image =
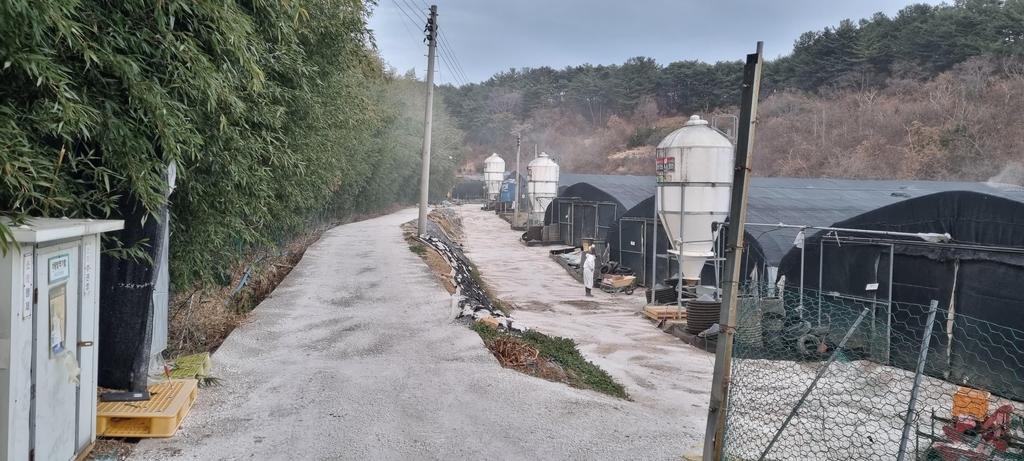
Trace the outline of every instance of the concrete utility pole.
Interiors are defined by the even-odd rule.
[[[721,326],[718,338],[703,457],[704,461],[721,460],[723,452],[723,438],[731,373],[731,362],[738,309],[738,290],[740,275],[740,265],[743,248],[743,239],[756,117],[762,59],[763,42],[758,42],[756,54],[748,54],[744,70],[739,127],[737,135],[735,165],[730,208],[730,226],[728,230],[722,301],[719,325]]]
[[[424,144],[423,148],[418,227],[419,235],[426,235],[427,229],[430,158],[432,119],[432,110],[434,67],[434,63],[436,39],[436,24],[437,6],[433,4],[430,8],[430,15],[425,30],[428,49],[427,88],[424,129]]]

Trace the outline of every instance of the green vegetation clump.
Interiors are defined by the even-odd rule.
[[[477,322],[472,325],[472,329],[478,333],[486,345],[490,345],[494,340],[502,337],[515,339],[537,350],[540,357],[554,362],[563,368],[574,387],[589,389],[616,397],[626,399],[630,398],[624,388],[603,370],[583,357],[572,339],[548,336],[533,330],[529,330],[521,336],[515,336],[504,332],[500,332],[481,322]]]
[[[428,251],[427,247],[425,245],[417,243],[410,243],[410,250],[416,254],[421,257],[425,257]]]
[[[648,145],[650,142],[652,137],[658,133],[657,127],[637,127],[630,136],[627,144],[627,148],[633,148]]]

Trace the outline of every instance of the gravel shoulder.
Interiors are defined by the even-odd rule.
[[[584,357],[598,365],[624,386],[635,402],[647,409],[650,419],[672,430],[674,439],[682,441],[686,453],[700,453],[704,435],[714,362],[714,355],[691,346],[661,331],[638,312],[645,306],[643,291],[638,289],[633,295],[609,294],[595,288],[593,298],[585,298],[583,287],[549,256],[549,251],[559,246],[525,246],[518,241],[521,232],[511,231],[507,222],[491,212],[481,210],[474,204],[456,208],[461,215],[466,236],[465,253],[479,268],[483,278],[495,296],[513,307],[512,316],[542,333],[575,339]]]
[[[699,451],[692,447],[695,438],[681,413],[659,410],[639,391],[636,403],[527,376],[501,367],[483,346],[477,333],[456,322],[450,296],[403,240],[399,225],[416,217],[416,209],[408,209],[388,216],[341,226],[324,233],[272,295],[255,308],[248,323],[235,330],[213,356],[215,374],[224,384],[204,390],[174,438],[140,441],[130,460],[198,459],[207,460],[268,459],[678,459],[682,453]],[[593,354],[611,365],[604,357],[644,355],[673,350],[671,345],[654,345],[652,350]],[[665,361],[670,373],[687,373],[675,357]],[[507,228],[494,239],[516,238]],[[530,326],[539,326],[537,316],[523,319]],[[672,405],[673,394],[665,394],[663,403]],[[704,415],[703,408],[687,410]]]

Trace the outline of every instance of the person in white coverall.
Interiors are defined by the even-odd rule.
[[[596,256],[594,250],[592,250],[586,254],[585,261],[583,265],[583,279],[587,297],[592,297],[591,289],[594,287],[594,276]]]

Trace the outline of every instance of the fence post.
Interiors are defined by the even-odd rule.
[[[735,166],[730,207],[730,221],[732,225],[729,232],[722,301],[719,324],[721,329],[718,338],[703,457],[704,461],[722,459],[731,367],[732,351],[738,308],[738,292],[744,228],[746,217],[747,191],[750,175],[762,60],[763,42],[758,42],[756,54],[748,54],[744,72],[739,132],[737,137]]]
[[[931,335],[938,306],[938,300],[932,300],[930,304],[930,309],[928,317],[927,325],[923,333],[924,335],[913,386],[903,428],[899,451],[897,461],[903,461],[905,456],[911,426],[913,422],[920,385],[926,360]]]

